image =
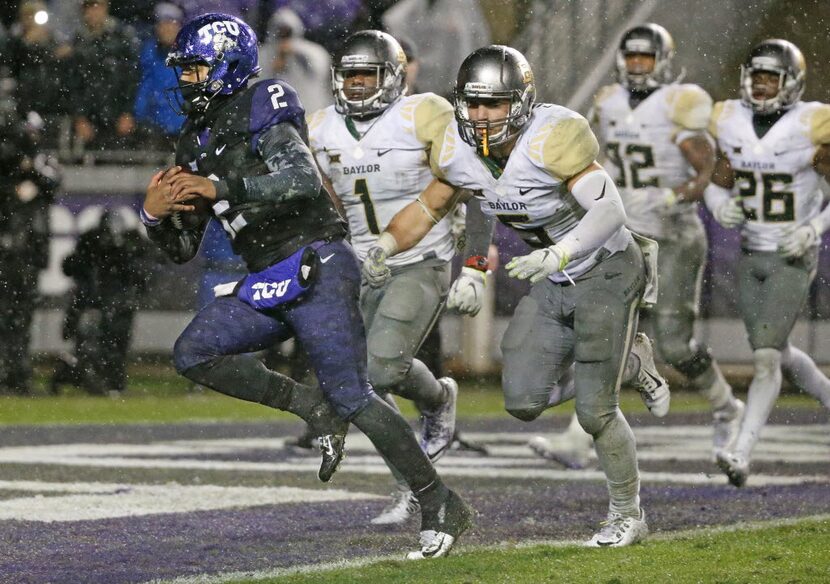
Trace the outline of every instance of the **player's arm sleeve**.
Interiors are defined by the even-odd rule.
[[[567,255],[570,260],[591,254],[601,246],[624,225],[627,219],[622,202],[614,181],[600,165],[594,162],[569,183],[568,188],[575,200],[586,212],[574,229],[569,232],[557,244]]]
[[[712,100],[708,93],[698,86],[694,85],[683,85],[678,87],[671,97],[669,116],[677,128],[674,138],[675,143],[679,144],[688,138],[705,132],[712,117],[713,105]]]
[[[181,264],[188,262],[196,256],[210,218],[206,216],[201,225],[193,229],[183,230],[176,229],[168,218],[153,226],[145,225],[149,239],[167,255],[174,263]]]
[[[226,200],[233,204],[268,201],[279,203],[309,198],[317,195],[322,187],[322,179],[313,156],[294,124],[290,123],[280,123],[270,127],[259,136],[257,143],[257,150],[270,172],[264,175],[240,178],[217,182],[217,199]]]
[[[586,212],[575,228],[557,243],[565,252],[570,260],[590,254],[603,244],[625,223],[626,215],[615,183],[596,161],[599,150],[598,143],[585,118],[579,116],[565,119],[555,125],[545,139],[542,152],[543,165],[548,172],[568,184],[568,189],[576,201]]]

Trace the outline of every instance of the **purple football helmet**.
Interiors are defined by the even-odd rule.
[[[208,66],[209,70],[205,79],[192,83],[178,82],[186,110],[205,111],[213,98],[219,95],[229,95],[246,86],[249,80],[259,74],[257,37],[251,27],[237,17],[220,13],[208,13],[191,20],[181,28],[166,61],[167,66],[177,68],[199,64]]]

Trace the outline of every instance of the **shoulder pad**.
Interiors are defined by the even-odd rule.
[[[594,108],[599,106],[616,92],[620,84],[610,84],[600,88],[597,92],[594,97]]]
[[[669,116],[674,123],[684,129],[697,131],[706,129],[712,115],[712,100],[708,93],[699,86],[692,84],[683,84],[672,88],[668,94]]]
[[[269,128],[277,124],[287,122],[293,123],[299,130],[305,126],[305,111],[295,90],[286,82],[268,78],[257,83],[251,88],[252,92],[249,130],[255,138]],[[256,145],[256,138],[252,143]]]
[[[435,177],[440,178],[445,178],[444,168],[450,165],[458,146],[457,133],[457,128],[454,118],[446,127],[443,133],[430,150],[430,166]]]
[[[566,113],[548,120],[537,130],[528,143],[530,158],[537,164],[559,179],[566,180],[582,171],[595,161],[599,152],[599,144],[586,119],[575,112],[561,108]]]
[[[723,114],[726,102],[721,101],[715,103],[712,110],[709,122],[708,131],[714,138],[718,138],[718,124]]]
[[[308,128],[309,135],[309,139],[313,142],[318,131],[325,121],[328,109],[329,108],[324,108],[305,116],[305,120]]]
[[[422,143],[428,145],[441,142],[447,126],[454,118],[454,109],[447,100],[433,93],[426,93],[411,97],[413,103],[412,120],[416,138]]]
[[[809,109],[806,113],[807,118],[805,121],[809,129],[809,134],[811,141],[814,145],[821,145],[830,144],[830,105],[824,104],[816,104],[816,106]]]
[[[312,131],[318,127],[324,120],[326,115],[326,108],[324,108],[311,113],[306,115],[306,123],[310,131]]]

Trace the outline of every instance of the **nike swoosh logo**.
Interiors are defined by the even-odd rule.
[[[531,187],[527,188],[520,188],[519,191],[520,196],[523,196],[532,190],[533,190],[537,187]]]
[[[595,200],[599,200],[603,198],[605,194],[607,185],[607,181],[605,181],[602,190],[599,196],[595,198]]]
[[[215,150],[215,154],[218,156],[219,155],[223,152],[227,145],[228,144],[225,144]]]
[[[653,374],[646,370],[642,371],[658,386],[662,384],[661,380],[654,376]]]
[[[381,157],[385,155],[394,150],[395,149],[388,149],[384,150],[378,150],[377,153],[377,157]]]
[[[320,262],[323,264],[327,263],[335,254],[333,253],[323,258],[321,258]]]

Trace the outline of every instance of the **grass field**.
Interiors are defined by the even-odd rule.
[[[569,544],[520,546],[462,552],[441,561],[420,562],[415,570],[410,562],[386,560],[363,566],[316,573],[289,575],[258,580],[240,579],[238,583],[279,584],[381,584],[462,583],[466,584],[563,582],[592,584],[713,583],[732,584],[755,583],[820,584],[830,580],[830,519],[823,517],[791,522],[778,526],[749,525],[732,529],[711,529],[653,537],[644,544],[624,549],[593,550]]]
[[[564,426],[573,404],[548,410],[545,421],[525,425],[505,414],[497,381],[462,381],[458,410],[464,435],[491,448],[489,457],[453,450],[437,466],[450,485],[464,494],[479,512],[477,523],[448,559],[416,563],[401,560],[417,540],[417,518],[394,528],[379,528],[367,522],[387,503],[389,473],[365,436],[349,434],[349,454],[333,485],[320,486],[315,477],[317,454],[293,450],[283,443],[300,425],[294,416],[193,387],[165,366],[144,365],[131,367],[128,391],[117,397],[92,397],[68,387],[58,396],[47,395],[44,375],[39,375],[35,397],[0,396],[0,466],[3,470],[0,486],[0,582],[206,584],[288,583],[455,584],[566,582],[612,584],[646,583],[805,584],[830,583],[830,508],[826,414],[812,398],[788,393],[781,397],[757,453],[757,473],[747,489],[732,489],[709,460],[708,404],[697,392],[674,391],[670,416],[658,421],[648,415],[636,391],[622,391],[622,409],[632,416],[643,478],[643,504],[654,533],[644,544],[625,549],[589,550],[574,543],[589,537],[604,512],[608,494],[598,468],[570,472],[534,457],[526,446],[528,437]],[[398,401],[410,420],[417,415],[407,400]],[[337,494],[354,498],[351,504],[336,503]]]
[[[187,380],[178,376],[168,367],[133,366],[130,373],[128,391],[114,398],[90,396],[75,388],[65,388],[59,396],[46,395],[44,377],[40,374],[35,385],[37,393],[35,397],[0,396],[0,425],[19,424],[96,424],[163,423],[195,421],[261,421],[278,419],[295,420],[293,415],[228,397],[208,389],[193,389]],[[503,409],[501,392],[496,380],[482,382],[466,381],[461,383],[458,411],[460,417],[478,417],[507,416]],[[709,406],[697,392],[677,391],[672,396],[672,413],[705,411]],[[814,407],[816,402],[806,395],[782,395],[777,404],[783,407]],[[643,412],[644,408],[637,393],[633,391],[622,391],[621,396],[623,412]],[[549,415],[569,416],[573,410],[573,403],[569,402],[549,411]],[[409,417],[417,416],[416,409],[406,400],[398,400],[404,413]]]

